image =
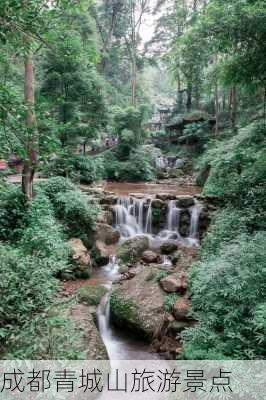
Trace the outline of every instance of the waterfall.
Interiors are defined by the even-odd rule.
[[[115,228],[120,232],[122,241],[140,234],[144,234],[152,236],[162,241],[171,240],[190,242],[192,245],[197,244],[199,237],[198,227],[200,214],[202,209],[201,205],[197,203],[193,206],[189,208],[190,216],[190,226],[188,238],[181,237],[180,232],[180,217],[183,209],[177,207],[176,200],[170,200],[168,203],[168,210],[164,229],[159,232],[157,236],[153,235],[152,202],[152,198],[136,198],[123,196],[118,199],[117,203],[114,207],[115,213]]]
[[[198,229],[199,223],[199,219],[201,212],[201,207],[199,204],[195,204],[195,206],[194,206],[189,209],[191,216],[190,226],[190,230],[189,237],[193,239],[198,239],[199,235]]]
[[[145,233],[152,234],[152,214],[151,201],[148,210],[145,216],[144,208],[146,199],[139,199],[131,197],[120,197],[115,207],[115,211],[116,221],[115,225],[116,229],[120,232],[122,239],[129,238],[136,235]]]
[[[175,232],[179,232],[180,213],[181,211],[180,209],[176,207],[176,202],[175,200],[171,200],[168,204],[168,208],[167,225],[167,229],[170,231]]]
[[[150,202],[147,214],[146,221],[145,229],[145,233],[150,234],[152,234],[152,200],[150,200]]]

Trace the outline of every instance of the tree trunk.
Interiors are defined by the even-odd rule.
[[[187,102],[186,104],[187,112],[191,111],[192,105],[192,86],[189,82],[188,84],[187,91]]]
[[[233,132],[235,132],[237,128],[236,126],[237,110],[237,93],[236,86],[235,86],[231,89],[230,104],[230,116],[231,128]]]
[[[132,104],[135,108],[137,104],[136,94],[137,78],[137,71],[136,60],[135,53],[132,58]]]
[[[216,119],[215,128],[215,135],[217,136],[219,133],[219,100],[218,85],[217,80],[216,78],[215,87],[215,115]]]
[[[35,171],[37,166],[38,148],[38,137],[37,133],[36,120],[34,108],[35,103],[34,92],[34,78],[33,59],[32,54],[33,53],[29,52],[25,59],[25,85],[24,92],[25,102],[27,109],[26,122],[26,126],[28,135],[26,157],[23,168],[22,175],[22,191],[26,196],[29,201],[32,200],[33,194],[33,182]]]
[[[219,133],[219,111],[220,113],[219,104],[219,92],[218,83],[217,74],[215,74],[215,110],[216,121],[215,126],[215,135],[217,136]],[[215,60],[216,66],[218,62],[218,58],[216,54],[215,56]]]

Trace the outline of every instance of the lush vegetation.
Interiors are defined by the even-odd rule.
[[[203,241],[198,261],[192,265],[190,275],[191,315],[198,323],[183,333],[184,357],[191,359],[250,359],[265,358],[266,315],[265,294],[265,230],[266,224],[265,195],[266,158],[265,154],[266,114],[266,6],[264,0],[143,0],[82,0],[77,2],[70,0],[28,0],[26,8],[20,0],[1,0],[0,11],[0,167],[8,161],[7,168],[0,173],[0,351],[11,357],[82,358],[74,343],[78,335],[67,313],[55,302],[63,272],[73,270],[73,253],[68,241],[72,237],[81,239],[88,249],[93,249],[93,235],[97,216],[100,210],[99,199],[81,192],[78,184],[90,185],[102,180],[123,181],[154,181],[159,178],[173,178],[190,184],[193,177],[205,196],[219,197],[222,208],[216,211],[210,230]],[[105,291],[86,287],[79,291],[77,298],[89,305],[97,305]],[[143,40],[143,25],[148,16],[156,25],[150,41]],[[112,296],[111,303],[123,320],[123,299]],[[165,311],[171,311],[178,297],[171,294],[165,297]],[[9,174],[21,174],[21,185],[8,184]],[[171,169],[163,164],[169,155],[179,162]],[[124,252],[120,255],[124,262],[137,261]],[[45,179],[34,184],[37,172]],[[148,278],[157,282],[164,274]],[[165,120],[159,114],[166,109]]]

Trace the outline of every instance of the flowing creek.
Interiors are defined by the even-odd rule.
[[[139,194],[135,196],[131,195],[127,195],[129,189],[133,189],[131,184],[124,184],[125,188],[120,184],[120,195],[114,207],[115,220],[114,227],[121,233],[121,242],[138,235],[148,235],[151,244],[151,248],[157,248],[166,241],[174,241],[183,245],[190,246],[198,246],[199,242],[198,226],[201,210],[201,206],[196,200],[194,205],[188,208],[190,219],[190,224],[187,237],[183,237],[179,232],[180,222],[181,208],[177,207],[175,200],[168,200],[164,223],[162,229],[154,229],[153,218],[153,211],[152,207],[154,199],[154,195],[153,190],[149,190],[145,197]],[[140,360],[159,359],[159,355],[149,352],[149,344],[134,337],[133,333],[124,332],[113,326],[110,320],[110,297],[113,283],[119,276],[116,256],[112,254],[108,265],[97,269],[88,283],[96,285],[103,285],[109,289],[108,293],[102,300],[98,308],[97,317],[98,327],[109,356],[111,360]],[[165,255],[161,266],[168,268],[172,265],[170,259]],[[198,191],[192,188],[189,193],[182,189],[182,193],[189,195],[195,195]],[[168,187],[168,193],[172,191],[172,187]]]

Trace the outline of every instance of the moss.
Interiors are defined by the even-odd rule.
[[[110,299],[110,305],[112,322],[117,326],[121,326],[129,330],[138,331],[142,331],[141,327],[141,323],[138,316],[137,307],[132,301],[123,297],[116,292],[113,292]]]
[[[98,287],[90,285],[86,285],[81,288],[77,291],[77,298],[79,303],[83,303],[87,305],[95,306],[99,305],[100,302],[102,298],[107,292],[108,291],[105,287],[101,286]]]

